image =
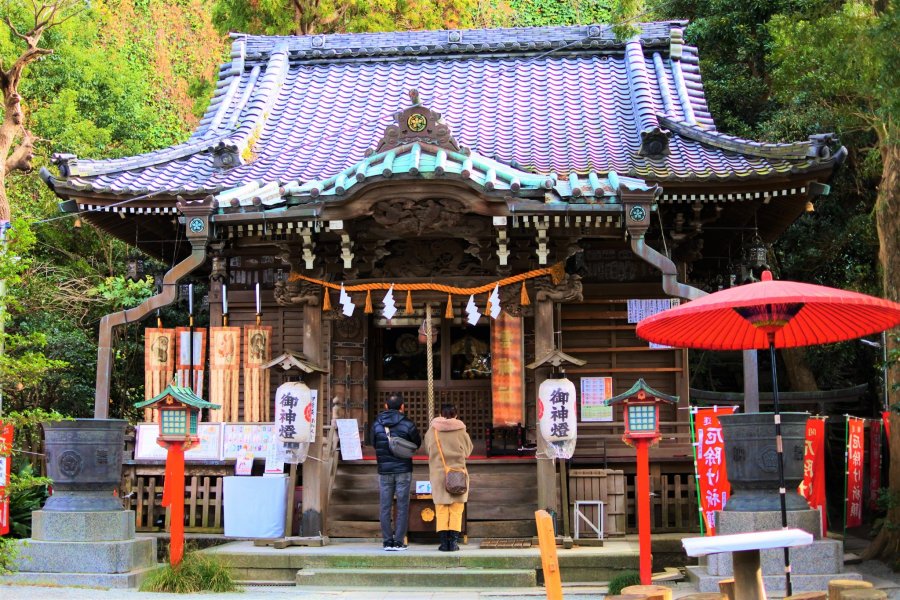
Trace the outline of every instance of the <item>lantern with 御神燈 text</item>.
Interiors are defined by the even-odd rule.
[[[281,442],[290,443],[309,443],[312,439],[313,433],[315,408],[312,402],[312,396],[310,388],[304,382],[288,382],[283,384],[276,390],[275,401],[275,425],[278,438]]]
[[[576,407],[577,399],[575,386],[571,381],[565,378],[551,378],[543,381],[540,386],[537,411],[541,435],[547,443],[559,449],[558,456],[562,458],[570,458],[574,450],[574,444],[577,437],[577,422]]]

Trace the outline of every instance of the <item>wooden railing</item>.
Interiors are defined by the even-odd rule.
[[[657,476],[650,475],[652,532],[656,533],[699,532],[699,516],[697,507],[696,482],[693,474],[662,474]],[[629,533],[637,533],[634,476],[626,476],[628,509],[627,514],[627,529]]]
[[[620,423],[612,423],[608,425],[592,424],[588,426],[579,425],[578,439],[574,458],[576,464],[597,463],[607,460],[617,460],[634,456],[634,450],[626,445],[622,440],[624,426]],[[661,439],[659,443],[650,450],[651,459],[658,460],[676,459],[681,460],[693,460],[692,442],[688,422],[660,422]]]
[[[188,464],[185,467],[186,471],[185,498],[185,532],[222,533],[224,529],[223,516],[223,477],[233,472],[233,465]],[[121,487],[125,508],[135,511],[136,530],[142,532],[164,531],[169,523],[166,509],[161,506],[165,465],[161,464],[139,464],[127,461],[123,466],[123,479]]]
[[[321,512],[323,523],[322,530],[327,532],[327,515],[336,476],[339,459],[339,440],[336,426],[332,426],[324,428],[328,430],[323,444],[321,474],[324,479],[324,484],[321,488],[322,495],[321,500]]]

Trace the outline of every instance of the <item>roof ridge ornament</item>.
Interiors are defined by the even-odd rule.
[[[427,143],[458,152],[462,149],[451,134],[449,127],[443,120],[441,114],[421,104],[419,92],[414,88],[409,91],[409,97],[413,105],[394,114],[397,125],[390,125],[385,128],[384,134],[375,151],[377,153],[390,150],[402,145],[413,143]]]

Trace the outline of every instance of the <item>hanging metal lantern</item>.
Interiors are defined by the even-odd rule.
[[[745,255],[747,263],[750,268],[762,268],[767,266],[767,248],[757,233],[753,238],[746,248]]]
[[[126,278],[132,281],[137,281],[144,278],[145,272],[145,267],[143,258],[136,250],[135,252],[130,253],[126,262]]]

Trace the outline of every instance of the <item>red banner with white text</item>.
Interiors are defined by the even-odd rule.
[[[725,453],[721,427],[718,416],[734,414],[735,407],[715,407],[696,410],[695,418],[696,442],[697,446],[696,463],[701,508],[708,535],[715,535],[715,512],[724,509],[730,491],[725,462]]]
[[[804,477],[797,491],[809,502],[811,508],[820,509],[822,521],[822,534],[827,533],[826,502],[826,494],[825,485],[826,481],[825,460],[825,418],[812,417],[807,420],[803,469]]]
[[[6,492],[10,482],[12,455],[13,433],[13,426],[10,424],[4,424],[0,421],[0,535],[5,535],[9,533],[10,529],[10,511],[9,498]]]
[[[846,528],[855,527],[862,525],[863,494],[864,432],[864,420],[853,417],[847,417],[847,422],[846,479],[847,483],[846,496]]]
[[[870,442],[869,481],[869,509],[876,509],[878,494],[881,487],[882,455],[882,422],[874,419],[870,424]]]

